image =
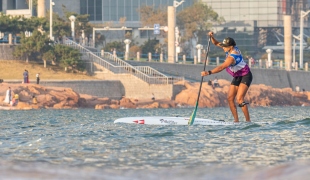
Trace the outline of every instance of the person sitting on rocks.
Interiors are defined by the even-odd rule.
[[[210,80],[208,80],[208,85],[212,85],[212,81]]]
[[[32,97],[32,102],[33,104],[37,104],[37,99],[34,94]]]
[[[19,95],[17,93],[15,94],[14,95],[12,106],[17,106],[17,105],[19,101]]]
[[[208,82],[208,84],[210,87],[211,85],[213,89],[213,84],[211,78]]]
[[[215,87],[219,87],[219,85],[217,77],[215,77],[215,79],[213,81],[213,86]]]

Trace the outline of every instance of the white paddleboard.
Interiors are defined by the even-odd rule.
[[[152,116],[148,117],[130,117],[120,118],[115,120],[114,123],[121,123],[138,124],[157,125],[188,125],[189,117],[171,117],[155,116]],[[227,122],[220,120],[213,120],[209,119],[195,118],[194,124],[192,125],[234,125],[239,124],[241,123]],[[252,122],[250,123],[261,124],[269,124],[266,122]]]

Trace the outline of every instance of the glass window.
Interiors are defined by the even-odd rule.
[[[155,37],[154,32],[153,30],[141,30],[139,31],[140,33],[140,38],[154,38]]]
[[[110,21],[110,0],[103,0],[103,21]]]
[[[88,14],[90,15],[89,18],[90,21],[94,21],[95,19],[95,0],[88,0]]]
[[[249,2],[243,2],[242,3],[241,2],[239,6],[241,7],[239,8],[245,9],[249,9]]]
[[[111,0],[110,3],[110,21],[116,21],[120,20],[118,18],[117,0]]]
[[[126,0],[125,3],[125,13],[126,21],[132,21],[133,20],[132,17],[132,13],[133,9],[132,4],[132,0]]]
[[[232,3],[231,1],[229,7],[232,9],[238,9],[240,6],[239,2],[234,2]]]
[[[155,1],[157,0],[155,0],[154,3],[155,8],[162,7],[166,5],[167,4],[161,4],[163,3],[159,0]]]
[[[125,0],[118,0],[118,20],[121,18],[125,17]]]
[[[2,6],[2,0],[0,0],[0,12],[3,11]]]
[[[140,21],[140,18],[138,10],[139,10],[140,6],[140,4],[138,3],[133,2],[132,7],[132,21]]]
[[[87,11],[87,0],[80,0],[80,14],[88,14]]]
[[[174,3],[172,2],[175,0],[167,0],[167,1],[162,3],[162,4],[166,4],[168,6],[173,6]],[[183,2],[186,3],[186,2],[187,1]]]
[[[140,6],[146,6],[147,4],[147,0],[140,0]]]
[[[101,21],[102,19],[102,0],[96,0],[95,15],[95,20],[97,21]]]
[[[148,6],[153,6],[154,5],[153,0],[146,0],[147,7]]]

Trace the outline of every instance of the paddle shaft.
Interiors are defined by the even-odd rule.
[[[195,110],[197,109],[200,96],[202,85],[204,77],[205,76],[201,76],[201,80],[198,94],[196,105]],[[210,35],[207,48],[206,57],[204,64],[204,68],[203,70],[204,72],[206,68],[206,64],[207,60],[210,47],[211,37]]]
[[[195,118],[199,102],[199,99],[201,91],[203,80],[204,75],[203,77],[202,75],[201,80],[199,90],[197,99],[195,108],[191,116],[189,122],[188,120],[188,125],[193,125]],[[206,68],[206,62],[207,60],[210,47],[211,38],[210,36],[208,43],[207,49],[205,62],[204,65],[204,70],[203,68],[204,72]]]

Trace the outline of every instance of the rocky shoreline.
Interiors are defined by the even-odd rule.
[[[30,109],[69,109],[84,108],[103,109],[142,108],[167,108],[190,107],[195,106],[197,98],[197,94],[199,89],[199,83],[197,82],[193,83],[185,82],[181,91],[176,94],[175,99],[160,99],[156,100],[146,99],[131,99],[124,97],[121,99],[113,99],[102,97],[97,97],[85,94],[79,94],[70,88],[48,87],[35,84],[17,84],[1,83],[0,86],[0,109],[21,109],[25,110]],[[261,84],[251,86],[246,96],[246,101],[249,102],[251,107],[266,106],[310,106],[310,92],[297,92],[293,91],[289,88],[279,89]],[[226,96],[229,88],[230,82],[225,80],[219,80],[220,87],[213,88],[205,82],[202,87],[199,103],[199,107],[227,107],[227,101]],[[17,93],[19,96],[19,102],[17,106],[11,106],[4,102],[6,91],[10,86],[13,94]],[[34,96],[37,102],[32,101]]]

